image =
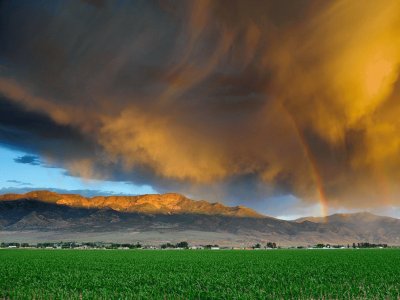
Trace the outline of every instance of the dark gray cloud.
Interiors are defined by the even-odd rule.
[[[55,156],[61,160],[70,156],[81,157],[86,157],[95,151],[95,147],[89,138],[83,136],[78,130],[68,126],[58,124],[44,114],[39,112],[27,110],[21,104],[15,103],[4,97],[0,97],[0,142],[6,146],[31,153],[39,153],[52,159]]]
[[[40,160],[38,156],[30,155],[23,155],[25,156],[21,156],[14,159],[14,162],[24,164],[35,165],[39,165],[41,164]]]

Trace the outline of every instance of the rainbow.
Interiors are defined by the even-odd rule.
[[[307,142],[305,137],[303,133],[292,114],[288,111],[286,107],[282,103],[280,105],[289,118],[296,132],[296,134],[303,149],[305,155],[310,166],[312,176],[316,186],[320,208],[320,212],[322,217],[328,216],[329,210],[329,206],[327,198],[325,192],[322,177],[319,170],[318,165]]]

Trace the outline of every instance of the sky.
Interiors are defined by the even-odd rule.
[[[371,1],[333,1],[301,0],[286,2],[275,0],[260,1],[252,0],[152,0],[20,1],[2,0],[0,4],[0,193],[34,189],[48,189],[94,195],[178,192],[193,198],[247,206],[269,215],[285,218],[312,215],[317,216],[340,212],[368,211],[400,217],[400,101],[400,2],[393,0]]]
[[[66,193],[77,193],[91,197],[99,194],[104,195],[128,195],[157,193],[150,186],[142,185],[141,186],[135,185],[128,181],[117,181],[97,180],[75,177],[68,174],[66,170],[55,166],[48,165],[42,161],[39,156],[25,153],[18,150],[8,148],[0,145],[1,168],[0,179],[0,193],[27,192],[36,189],[44,190],[48,189]]]

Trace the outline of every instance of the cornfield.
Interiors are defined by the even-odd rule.
[[[395,249],[357,250],[289,250],[255,251],[222,250],[218,251],[196,250],[177,251],[115,250],[10,250],[0,250],[0,298],[9,299],[263,299],[267,298],[292,299],[326,299],[347,298],[398,299],[400,295],[400,250]]]

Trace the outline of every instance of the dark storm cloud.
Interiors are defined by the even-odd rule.
[[[313,0],[285,2],[275,0],[185,1],[136,0],[129,1],[2,1],[0,9],[0,119],[0,142],[42,156],[46,163],[65,167],[70,175],[150,184],[160,191],[181,191],[199,198],[258,200],[289,193],[310,202],[320,201],[324,206],[331,205],[352,207],[380,205],[382,196],[386,204],[398,204],[398,188],[396,182],[400,179],[398,101],[398,71],[400,64],[400,4],[393,0],[367,3],[340,1],[330,3]]]
[[[94,6],[98,8],[100,8],[105,4],[105,0],[82,0],[82,2],[87,3]]]
[[[77,130],[70,126],[58,124],[46,115],[39,112],[28,111],[21,105],[8,100],[4,97],[0,97],[0,142],[5,146],[21,151],[31,153],[37,153],[44,157],[49,164],[42,162],[37,155],[26,155],[15,159],[16,162],[34,164],[49,167],[53,164],[63,166],[64,162],[89,156],[96,152],[96,146],[92,143],[90,138],[85,137]]]

